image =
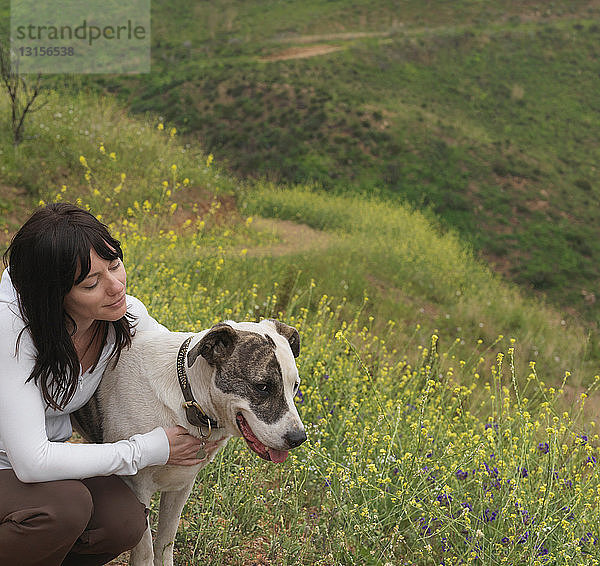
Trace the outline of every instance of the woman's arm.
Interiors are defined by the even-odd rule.
[[[33,366],[35,349],[28,334],[23,333],[18,352],[15,356],[15,344],[19,326],[8,309],[0,307],[0,448],[6,452],[17,477],[25,482],[48,481],[62,479],[74,479],[111,474],[132,475],[145,466],[164,464],[169,458],[169,442],[165,429],[159,428],[145,434],[135,435],[131,439],[109,444],[96,445],[76,444],[50,441],[47,436],[44,403],[40,390],[32,381],[26,382]]]
[[[130,439],[110,444],[75,444],[49,441],[46,434],[43,402],[38,388],[31,382],[20,387],[14,385],[6,387],[6,375],[3,370],[0,379],[0,439],[17,477],[24,482],[34,482],[64,479],[78,479],[100,475],[130,475],[147,466],[167,463],[169,456],[169,443],[164,429],[158,428],[146,434],[134,436]]]

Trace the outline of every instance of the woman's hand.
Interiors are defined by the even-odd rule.
[[[199,452],[206,446],[204,441],[189,434],[185,428],[180,426],[175,426],[165,429],[169,443],[170,452],[167,464],[175,465],[190,466],[197,465],[203,462],[205,458],[205,454],[201,453],[202,459],[197,458]]]

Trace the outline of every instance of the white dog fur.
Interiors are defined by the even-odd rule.
[[[288,451],[306,440],[304,428],[293,400],[299,386],[299,377],[294,358],[299,354],[299,336],[295,328],[273,320],[264,320],[259,323],[237,323],[229,321],[194,335],[187,350],[186,371],[195,398],[206,414],[218,423],[204,446],[205,458],[201,464],[193,467],[166,465],[142,469],[137,475],[124,478],[142,503],[149,507],[152,494],[161,491],[158,528],[154,544],[148,527],[141,541],[131,552],[130,562],[131,566],[173,566],[173,546],[181,512],[193,486],[197,472],[210,462],[231,436],[245,436],[249,447],[266,460],[283,461]],[[76,426],[88,440],[96,442],[111,442],[149,431],[157,427],[183,426],[193,435],[203,437],[209,431],[192,426],[186,419],[181,388],[178,383],[176,364],[179,348],[190,333],[138,332],[133,339],[132,347],[122,352],[116,368],[110,364],[94,397],[74,418]]]

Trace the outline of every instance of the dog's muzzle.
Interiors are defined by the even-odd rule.
[[[288,456],[288,450],[278,450],[264,445],[256,436],[248,423],[242,414],[238,413],[236,417],[237,425],[249,448],[264,460],[280,463],[284,462]],[[300,429],[287,433],[284,437],[289,449],[295,448],[301,444],[306,440],[306,434],[304,430]]]

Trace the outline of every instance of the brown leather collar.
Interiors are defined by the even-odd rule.
[[[210,436],[212,429],[219,428],[217,421],[209,417],[202,409],[194,398],[185,369],[185,358],[189,344],[193,337],[191,336],[184,341],[179,350],[177,358],[177,375],[180,387],[185,401],[182,405],[185,410],[187,419],[189,423],[196,427],[209,429],[206,436]]]

